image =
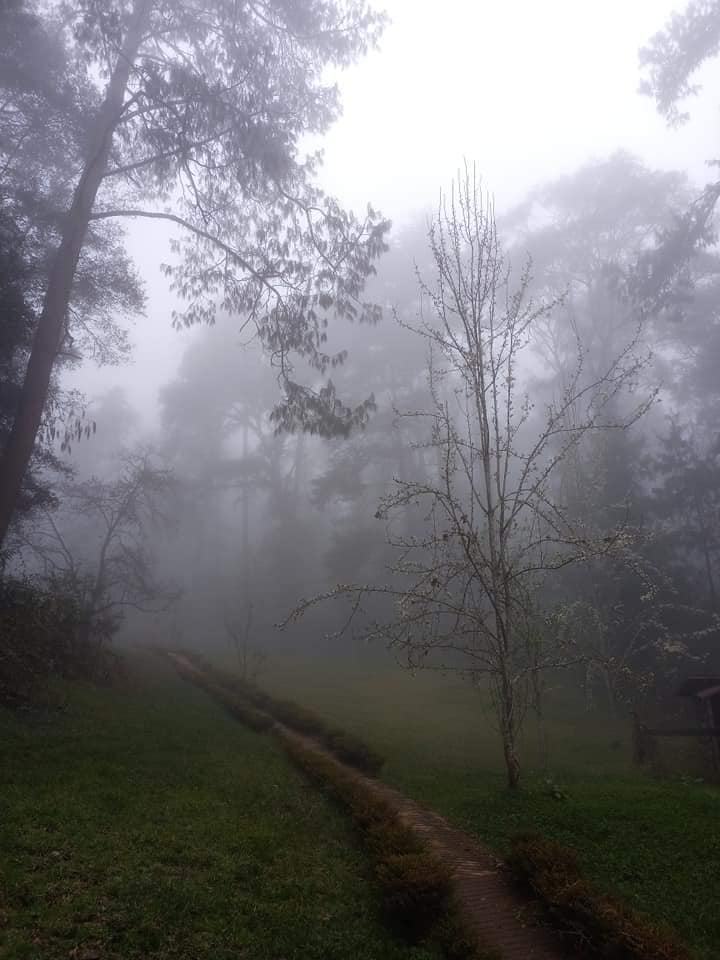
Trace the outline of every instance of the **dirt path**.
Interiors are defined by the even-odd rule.
[[[513,887],[501,861],[479,841],[451,825],[440,815],[423,807],[382,782],[370,777],[339,761],[312,738],[299,734],[277,722],[271,728],[281,741],[292,743],[329,758],[341,766],[347,775],[386,801],[396,812],[400,821],[421,837],[437,858],[450,868],[457,899],[470,927],[474,930],[480,942],[496,948],[504,960],[571,960],[581,955],[566,949],[549,930],[532,924],[533,903]],[[170,657],[184,670],[201,677],[202,672],[181,654],[169,653]]]

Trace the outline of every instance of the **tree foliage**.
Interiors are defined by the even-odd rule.
[[[7,446],[20,407],[26,370],[36,332],[49,265],[61,231],[64,208],[69,204],[76,160],[85,148],[90,91],[87,85],[79,84],[56,22],[42,18],[20,0],[14,0],[0,9],[0,31],[4,37],[0,58],[0,87],[3,92],[0,120],[0,296],[3,320],[0,336],[0,449]],[[60,389],[58,374],[85,354],[102,363],[116,363],[127,357],[129,345],[124,327],[118,323],[118,314],[135,314],[144,304],[138,281],[121,244],[117,227],[106,224],[92,229],[76,271],[72,303],[66,316],[44,406],[43,417],[16,505],[18,518],[27,517],[33,509],[52,502],[50,476],[60,465],[54,451],[56,439],[67,445],[84,427],[80,398]]]
[[[648,71],[640,86],[642,92],[654,98],[659,111],[671,125],[681,124],[689,118],[689,113],[680,109],[680,101],[699,92],[700,86],[691,82],[692,77],[706,61],[716,57],[720,47],[720,4],[715,0],[690,0],[683,13],[672,15],[667,23],[640,52],[640,64]],[[716,180],[707,184],[670,229],[665,229],[659,237],[654,250],[646,251],[642,259],[638,290],[648,299],[650,307],[662,306],[685,285],[688,263],[698,252],[713,247],[716,239],[712,218],[720,195],[720,181]],[[716,167],[719,161],[715,159],[710,162]]]
[[[360,0],[318,0],[300,5],[284,0],[243,4],[197,0],[116,0],[111,4],[85,0],[78,4],[52,3],[30,17],[15,3],[8,13],[14,30],[6,77],[2,162],[16,191],[29,175],[45,188],[38,195],[53,197],[49,254],[38,270],[36,330],[0,472],[0,533],[4,538],[42,420],[58,359],[74,344],[73,328],[88,331],[85,307],[89,299],[102,326],[96,347],[107,349],[112,313],[139,307],[137,292],[121,252],[118,225],[128,218],[159,220],[176,226],[175,261],[165,266],[172,286],[186,302],[176,323],[213,322],[218,307],[239,317],[243,326],[252,325],[277,368],[287,398],[276,413],[283,426],[296,427],[308,411],[311,428],[323,432],[345,430],[366,418],[370,399],[350,410],[339,401],[331,383],[316,382],[345,357],[324,349],[330,316],[375,320],[378,309],[361,301],[362,288],[383,248],[387,224],[371,207],[358,219],[314,186],[320,156],[302,153],[301,137],[324,132],[340,110],[337,89],[325,79],[327,68],[347,65],[376,41],[384,21]],[[33,86],[32,76],[17,70],[17,61],[29,62],[46,40],[54,50],[48,82]],[[315,377],[303,385],[295,375],[291,356],[299,356]],[[25,145],[35,162],[24,168]],[[40,156],[48,163],[49,172],[39,169]],[[49,151],[40,150],[43,136],[49,140]]]
[[[671,171],[653,171],[628,154],[617,154],[536,189],[509,219],[517,243],[526,245],[534,257],[534,290],[563,298],[542,332],[540,344],[545,362],[560,379],[572,368],[575,331],[579,331],[586,351],[586,373],[614,352],[639,320],[642,324],[642,346],[649,356],[641,377],[648,391],[660,384],[659,403],[648,417],[630,431],[606,433],[590,443],[581,456],[569,458],[561,472],[562,490],[574,512],[608,533],[623,520],[636,530],[636,539],[621,556],[564,570],[552,593],[573,608],[584,663],[578,675],[589,703],[609,693],[615,706],[632,702],[636,707],[671,689],[678,670],[712,645],[713,619],[698,573],[706,568],[699,536],[688,535],[683,551],[680,516],[693,509],[681,483],[673,502],[662,492],[672,434],[663,410],[672,417],[679,408],[703,443],[712,442],[711,424],[716,401],[716,381],[708,375],[716,334],[713,318],[718,302],[718,257],[714,247],[687,246],[681,232],[694,191],[684,175]],[[534,396],[543,396],[556,380],[536,378]],[[699,464],[693,455],[682,468],[676,459],[673,470],[693,472]]]
[[[282,373],[293,424],[303,417],[296,407],[300,385],[292,381],[290,355],[295,352],[323,374],[343,357],[323,351],[329,314],[365,319],[375,317],[375,308],[358,302],[373,260],[384,248],[385,222],[370,208],[359,221],[312,184],[321,157],[301,154],[300,137],[324,132],[340,111],[337,88],[323,78],[328,65],[346,66],[375,42],[384,20],[357,1],[301,4],[277,2],[241,5],[190,0],[182,3],[140,3],[133,8],[142,28],[126,86],[124,103],[113,120],[113,141],[92,221],[135,215],[168,220],[180,228],[174,248],[180,259],[165,268],[173,287],[187,305],[175,318],[176,324],[212,323],[219,309],[253,325]],[[85,70],[97,69],[109,77],[132,15],[130,5],[85,3],[66,12]],[[316,398],[332,419],[328,431],[338,426],[328,385]],[[310,403],[313,391],[300,391]],[[137,208],[148,201],[152,209]]]
[[[640,51],[640,64],[647,69],[648,75],[641,85],[641,91],[655,99],[660,113],[672,124],[679,124],[688,120],[689,114],[680,109],[679,102],[700,92],[699,85],[692,83],[692,77],[707,60],[715,57],[720,50],[720,3],[716,0],[690,0],[683,12],[673,14],[663,29],[654,35],[649,44]]]

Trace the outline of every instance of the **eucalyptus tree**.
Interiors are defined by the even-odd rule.
[[[320,157],[302,153],[301,137],[323,133],[339,113],[338,88],[327,79],[329,67],[344,67],[377,41],[384,19],[359,0],[248,0],[81,0],[77,4],[51,3],[38,7],[38,18],[61,33],[71,66],[62,74],[79,131],[78,138],[54,138],[55,147],[69,154],[71,195],[55,220],[55,242],[44,277],[34,339],[12,429],[0,465],[0,540],[6,533],[42,418],[57,355],[67,346],[68,324],[78,293],[78,272],[93,232],[131,218],[165,221],[177,228],[174,263],[165,268],[172,286],[186,302],[175,323],[212,322],[217,308],[242,316],[242,324],[253,326],[278,369],[286,395],[276,414],[281,422],[329,433],[364,420],[368,409],[362,402],[351,410],[338,400],[331,382],[303,384],[294,376],[292,355],[300,355],[318,376],[343,359],[324,350],[328,316],[374,317],[377,308],[361,302],[362,288],[383,248],[387,224],[371,207],[358,219],[313,184]],[[9,152],[17,146],[10,129]]]

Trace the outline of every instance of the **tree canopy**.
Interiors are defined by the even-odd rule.
[[[340,112],[337,86],[326,79],[328,67],[344,67],[377,41],[384,20],[359,0],[250,2],[187,0],[118,0],[112,3],[84,0],[77,4],[51,3],[34,11],[16,1],[5,12],[11,36],[0,71],[4,99],[1,161],[16,197],[52,197],[51,215],[40,244],[46,255],[37,272],[34,339],[2,463],[0,486],[0,537],[6,531],[45,411],[54,369],[87,322],[87,298],[105,324],[117,314],[141,307],[116,226],[128,218],[163,220],[176,226],[175,260],[165,268],[172,287],[186,303],[175,323],[212,323],[218,308],[236,315],[243,327],[251,324],[278,370],[286,401],[277,412],[281,423],[327,433],[345,430],[366,417],[367,403],[350,410],[337,397],[331,383],[316,380],[345,358],[341,350],[330,355],[324,346],[330,316],[376,320],[378,309],[361,301],[362,289],[383,249],[387,223],[370,206],[360,218],[346,211],[314,184],[321,155],[304,151],[304,136],[323,133]],[[43,44],[49,48],[47,73],[40,83],[18,66],[33,62]],[[313,372],[307,384],[294,375],[293,355]],[[30,235],[43,218],[27,217]],[[105,347],[109,336],[106,328],[95,341]],[[16,220],[24,218],[20,204],[11,212]],[[36,177],[28,191],[22,188],[26,177]],[[26,168],[24,154],[36,159]]]
[[[691,82],[694,75],[707,60],[716,56],[720,50],[720,3],[716,0],[690,0],[683,13],[674,13],[669,19],[664,28],[653,36],[648,45],[640,51],[641,65],[647,69],[647,75],[641,85],[641,91],[654,98],[660,113],[672,124],[679,124],[688,120],[690,114],[680,109],[680,101],[699,92],[700,86]]]

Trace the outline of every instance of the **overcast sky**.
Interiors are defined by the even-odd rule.
[[[638,50],[686,0],[447,0],[390,0],[384,5],[393,20],[379,50],[347,74],[342,82],[345,116],[326,139],[326,174],[332,190],[355,205],[369,196],[393,217],[431,202],[464,156],[475,160],[502,207],[534,183],[574,168],[592,156],[603,156],[622,146],[660,165],[685,167],[694,160],[698,175],[717,130],[713,98],[702,99],[709,108],[680,134],[667,130],[650,99],[639,95]]]
[[[340,77],[345,115],[323,141],[326,157],[323,185],[348,205],[360,210],[368,200],[400,224],[413,211],[431,206],[464,158],[475,162],[503,210],[535,183],[571,171],[589,159],[604,157],[621,147],[641,156],[652,166],[687,169],[701,184],[706,178],[705,160],[713,154],[719,128],[715,92],[720,72],[713,63],[701,78],[708,92],[692,102],[692,121],[679,131],[668,130],[649,99],[638,94],[638,50],[686,0],[454,0],[386,0],[384,6],[392,20],[378,50]],[[170,326],[172,302],[158,267],[168,252],[166,227],[143,224],[132,229],[129,243],[146,281],[149,297],[147,317],[134,326],[135,358],[129,367],[97,372],[87,368],[74,378],[89,395],[117,383],[128,386],[133,404],[146,410],[154,405],[158,389],[170,379],[191,333],[175,333]]]

